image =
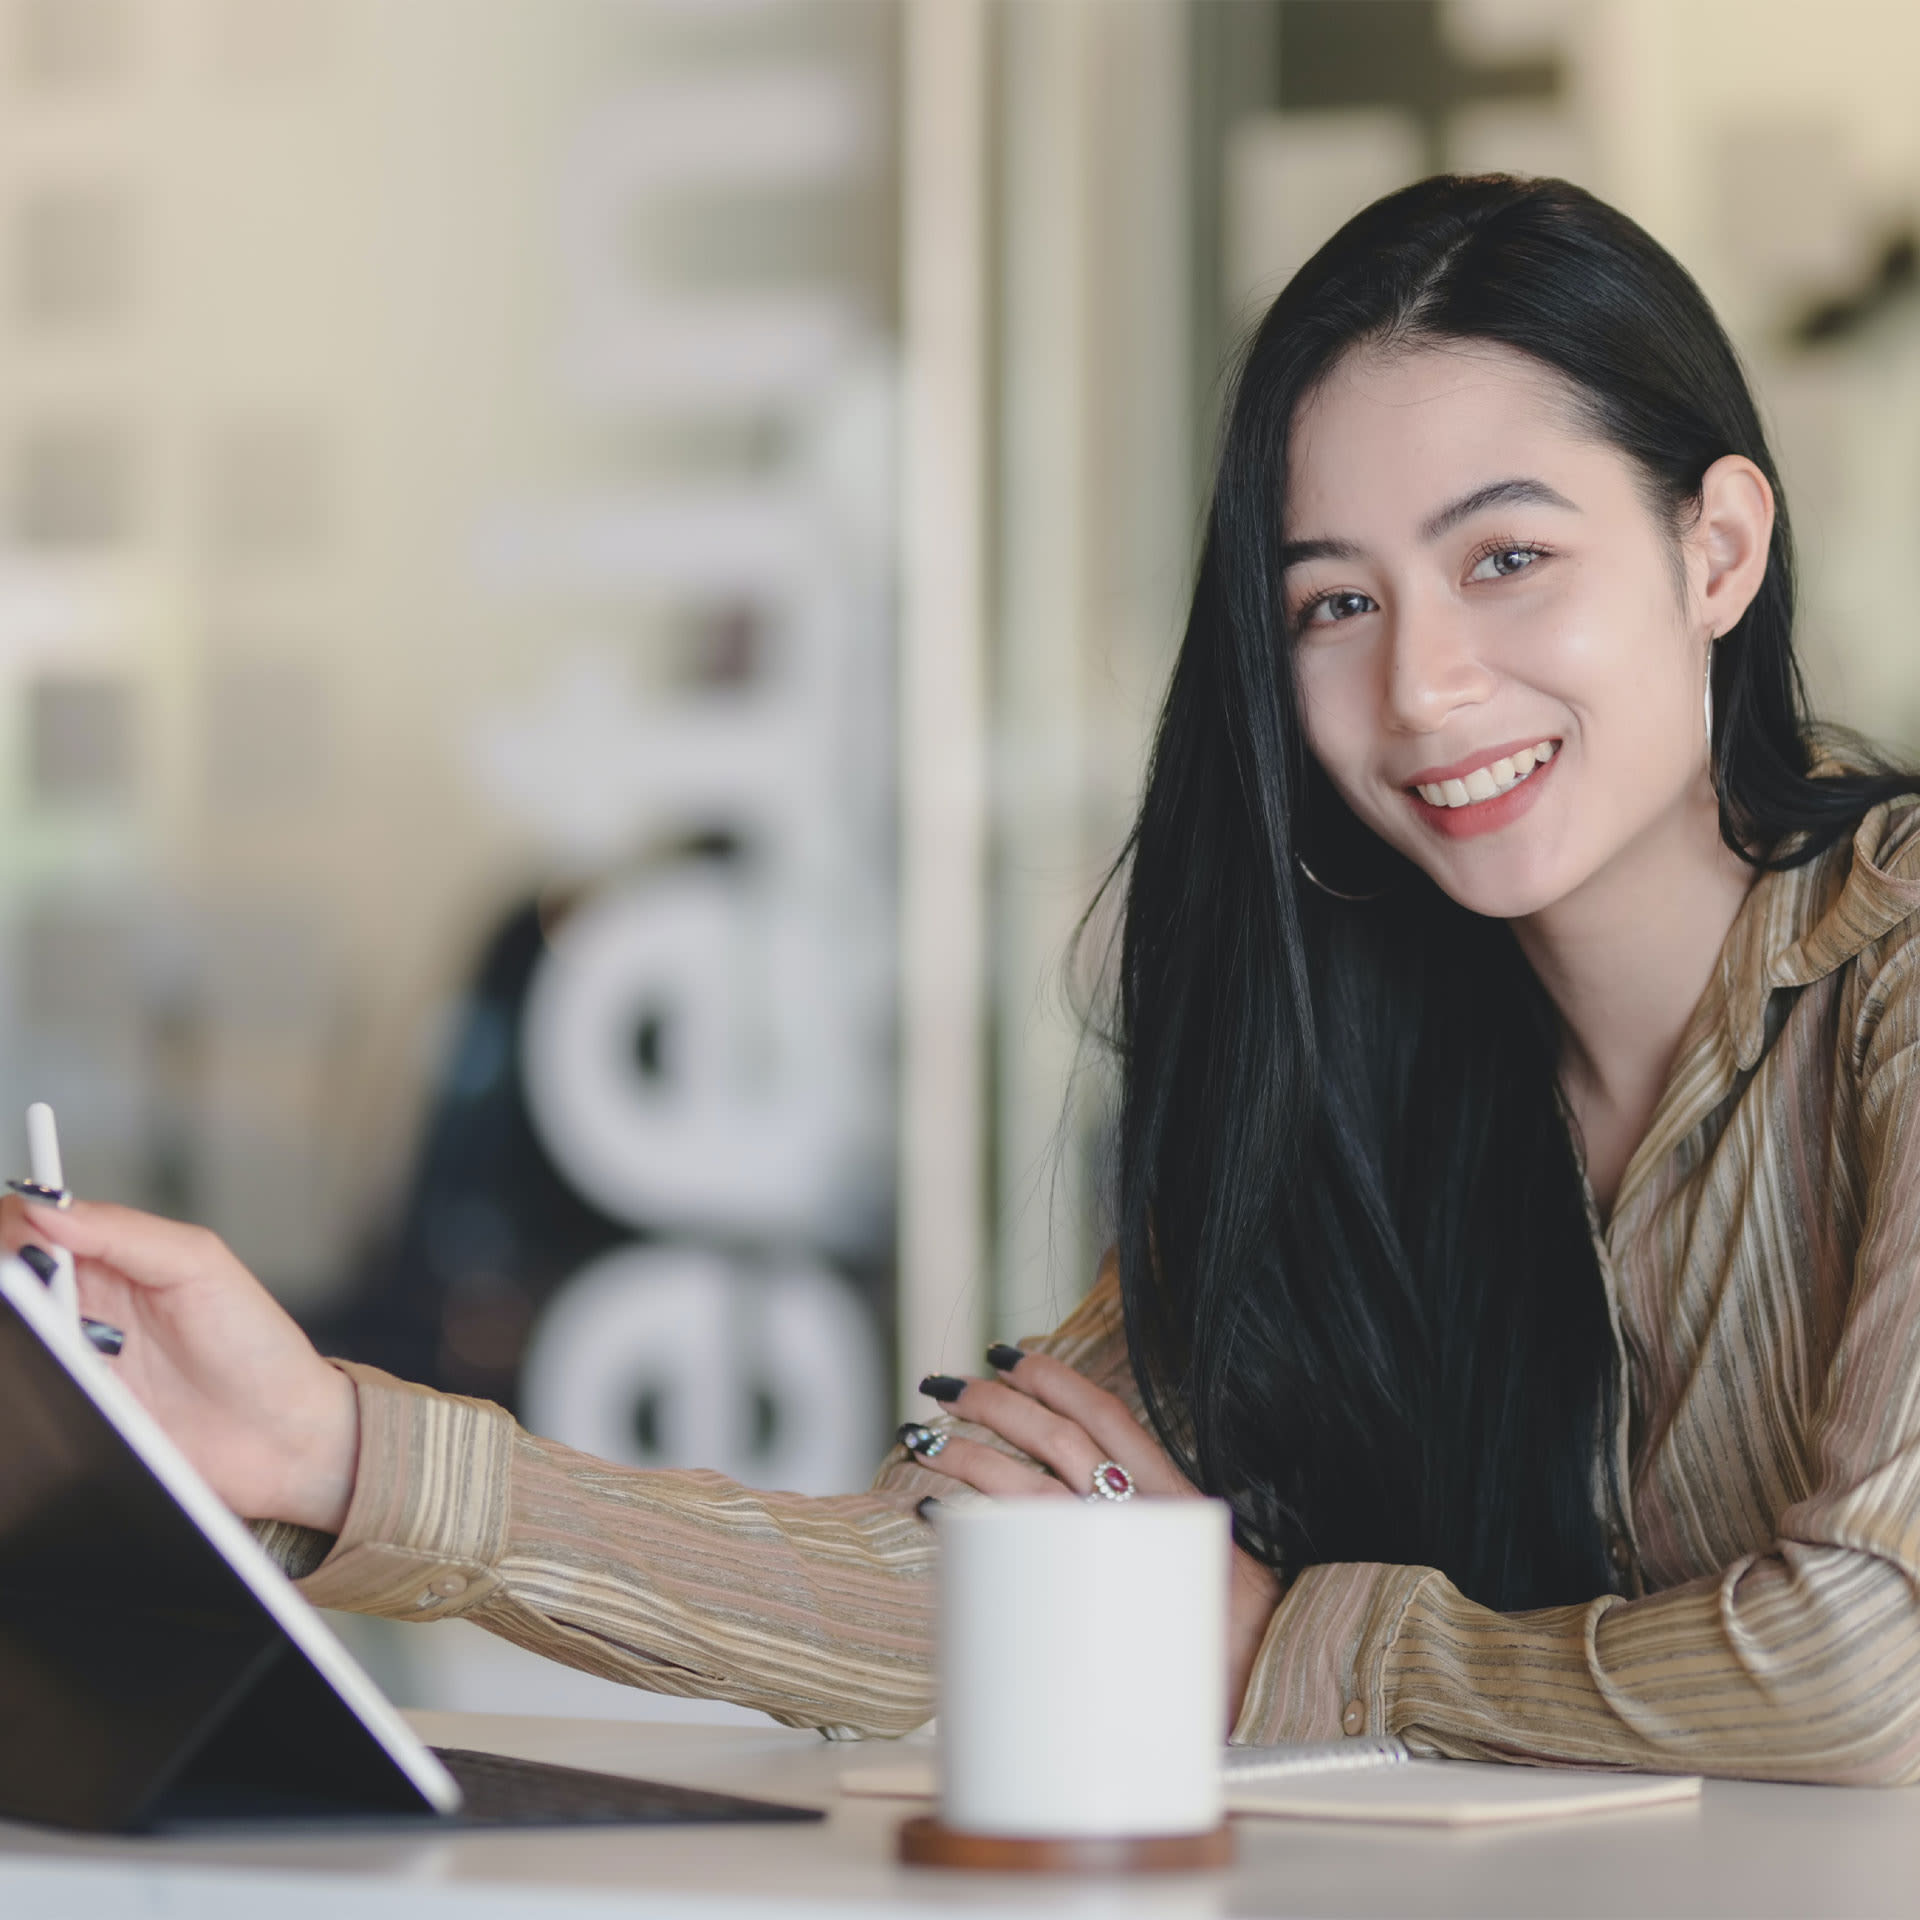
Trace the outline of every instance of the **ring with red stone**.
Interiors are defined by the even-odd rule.
[[[1102,1460],[1093,1468],[1090,1493],[1085,1497],[1091,1502],[1119,1502],[1132,1499],[1135,1489],[1131,1476],[1123,1466],[1111,1460]]]

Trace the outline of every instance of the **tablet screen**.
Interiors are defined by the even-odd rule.
[[[820,1811],[486,1754],[425,1749],[310,1607],[52,1304],[39,1282],[18,1260],[0,1259],[0,1817],[98,1829],[438,1814],[451,1825],[577,1825],[820,1820]]]
[[[0,1816],[95,1829],[136,1825],[160,1805],[169,1789],[193,1775],[202,1797],[223,1771],[240,1778],[267,1770],[309,1796],[367,1808],[421,1809],[429,1803],[287,1633],[252,1582],[236,1568],[72,1371],[91,1362],[61,1358],[32,1323],[17,1277],[26,1270],[8,1261],[8,1284],[0,1294],[0,1748]],[[283,1606],[306,1610],[289,1585]],[[128,1398],[108,1380],[96,1394]]]

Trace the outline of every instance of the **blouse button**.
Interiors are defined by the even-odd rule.
[[[1366,1727],[1366,1711],[1364,1703],[1356,1698],[1348,1702],[1344,1709],[1341,1722],[1344,1732],[1351,1737],[1362,1734]]]

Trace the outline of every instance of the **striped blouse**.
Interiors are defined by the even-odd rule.
[[[1430,1567],[1341,1563],[1302,1569],[1273,1614],[1232,1738],[1257,1745],[1391,1731],[1419,1753],[1853,1783],[1920,1781],[1920,805],[1902,800],[1869,814],[1855,837],[1804,868],[1759,878],[1738,915],[1598,1244],[1626,1384],[1616,1444],[1624,1510],[1611,1516],[1616,1589],[1580,1604],[1503,1616],[1471,1602]],[[903,1732],[930,1715],[934,1534],[915,1504],[955,1486],[894,1451],[868,1493],[825,1499],[751,1490],[714,1473],[618,1468],[524,1433],[503,1410],[351,1366],[363,1419],[357,1484],[338,1540],[261,1528],[314,1603],[424,1622],[462,1615],[537,1653],[661,1693],[723,1697],[835,1735]],[[1137,1403],[1110,1273],[1042,1346]]]

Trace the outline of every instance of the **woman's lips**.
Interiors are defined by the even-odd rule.
[[[1532,773],[1505,791],[1489,799],[1457,807],[1434,806],[1416,792],[1408,792],[1407,799],[1421,823],[1443,837],[1458,840],[1476,837],[1510,825],[1534,805],[1545,782],[1551,779],[1565,755],[1557,750],[1551,759],[1535,767]]]

